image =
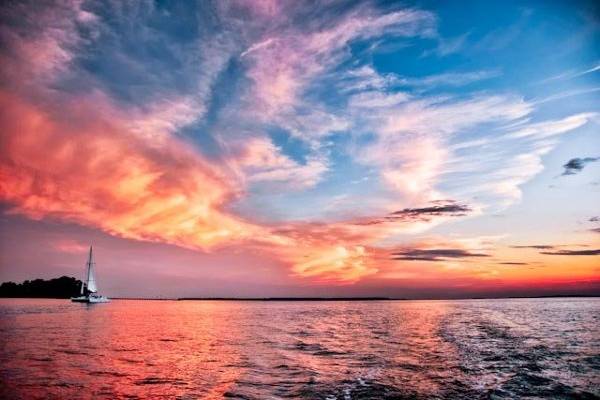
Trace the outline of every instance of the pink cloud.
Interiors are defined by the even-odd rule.
[[[369,7],[363,7],[343,17],[331,27],[309,31],[301,31],[290,29],[275,30],[266,37],[250,46],[242,55],[248,64],[248,76],[253,82],[250,102],[252,111],[271,119],[279,113],[288,111],[297,104],[307,85],[320,74],[335,65],[348,55],[342,51],[351,40],[375,37],[389,32],[398,35],[411,36],[429,33],[435,24],[433,15],[424,11],[406,10],[380,15]]]
[[[412,100],[396,104],[397,94],[380,95],[378,99],[379,107],[369,110],[366,116],[363,108],[354,105],[352,110],[364,116],[367,127],[376,133],[376,140],[370,145],[356,150],[357,160],[367,164],[377,166],[384,181],[389,187],[401,195],[404,202],[410,204],[420,203],[447,197],[436,188],[443,174],[448,173],[448,164],[453,158],[452,148],[448,144],[451,139],[463,131],[484,123],[497,122],[509,122],[528,115],[533,107],[522,99],[509,96],[484,96],[462,101],[454,101],[444,98],[432,98],[418,101]]]
[[[20,15],[25,28],[20,30],[12,29],[6,25],[0,28],[0,37],[6,49],[0,60],[2,67],[2,74],[15,80],[21,78],[17,85],[24,85],[42,81],[51,81],[58,75],[68,69],[73,58],[73,50],[82,43],[77,30],[78,26],[83,25],[92,30],[96,22],[96,15],[80,9],[82,2],[76,1],[67,1],[59,5],[41,4],[37,7],[29,7],[26,3],[14,4],[6,8],[14,15]],[[23,76],[27,76],[27,81],[22,80]]]
[[[166,242],[186,247],[209,248],[223,243],[242,239],[257,233],[261,229],[223,211],[222,207],[236,195],[236,188],[230,184],[225,176],[183,143],[174,138],[164,141],[158,146],[133,132],[129,131],[117,112],[109,120],[95,114],[98,99],[78,99],[64,106],[72,111],[68,122],[57,118],[42,109],[4,92],[0,94],[2,113],[0,118],[2,151],[0,198],[13,205],[12,211],[24,214],[34,218],[54,217],[100,228],[109,233],[129,238]]]
[[[77,254],[78,253],[82,253],[88,250],[89,246],[72,239],[61,239],[53,242],[53,247],[60,252]]]
[[[235,170],[242,181],[252,184],[261,184],[276,183],[281,187],[298,190],[314,186],[328,169],[326,160],[315,156],[309,157],[305,163],[300,163],[283,154],[281,149],[268,138],[264,137],[248,137],[243,140],[228,144],[233,155],[229,160],[229,167]]]

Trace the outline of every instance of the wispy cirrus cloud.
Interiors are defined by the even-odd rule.
[[[248,76],[252,81],[252,101],[255,109],[259,106],[263,115],[272,117],[277,113],[288,111],[296,105],[310,81],[341,62],[348,54],[343,51],[350,42],[379,36],[385,33],[408,36],[427,34],[433,23],[433,14],[418,10],[401,10],[382,15],[370,7],[362,7],[345,14],[333,23],[329,22],[326,28],[300,31],[293,27],[280,30],[252,45],[242,53],[248,65]]]
[[[490,79],[501,76],[501,72],[498,70],[481,70],[483,71],[461,72],[452,72],[426,76],[415,78],[402,78],[401,82],[402,85],[413,86],[419,88],[429,88],[443,86],[448,86],[453,87],[467,85],[472,83]]]
[[[247,138],[241,146],[241,153],[237,158],[236,162],[240,165],[243,170],[243,175],[250,183],[267,182],[275,183],[286,186],[287,189],[294,190],[300,190],[305,188],[314,186],[321,178],[322,174],[328,171],[327,160],[316,156],[308,158],[305,163],[301,164],[287,156],[267,138],[256,137],[258,138]]]
[[[515,124],[496,128],[500,132],[505,131],[496,138],[467,141],[464,148],[458,143],[456,152],[447,166],[447,179],[458,175],[458,179],[454,180],[452,186],[456,188],[455,196],[475,195],[500,208],[505,207],[521,199],[522,194],[520,187],[544,169],[542,157],[558,145],[560,136],[583,126],[595,117],[595,113],[581,113],[564,118],[533,123],[522,119],[515,119]],[[470,175],[470,184],[466,187],[463,178],[464,174]],[[471,160],[473,154],[477,154],[479,159],[486,159],[485,163]]]
[[[445,38],[439,37],[437,46],[433,49],[425,51],[423,54],[423,56],[437,55],[438,57],[442,57],[459,52],[463,49],[466,43],[470,33],[465,33],[458,36],[451,38]]]
[[[427,201],[444,195],[435,189],[443,174],[447,173],[448,165],[455,156],[447,143],[456,135],[465,130],[473,129],[482,124],[486,124],[512,121],[525,116],[531,112],[531,105],[517,97],[503,96],[483,96],[470,99],[455,100],[448,98],[432,98],[400,104],[396,107],[389,107],[378,110],[369,109],[369,115],[365,116],[365,129],[376,132],[376,138],[370,145],[357,149],[356,154],[358,162],[377,166],[384,181],[407,198],[416,201]],[[386,157],[391,151],[395,157]]]
[[[542,139],[547,138],[567,132],[577,128],[583,125],[596,115],[596,113],[580,113],[560,119],[527,124],[509,133],[508,138],[521,138]]]
[[[555,75],[540,81],[539,84],[547,83],[552,81],[561,80],[566,80],[575,78],[583,76],[592,73],[600,71],[600,62],[596,62],[596,63],[588,68],[580,70],[570,70],[557,75]]]
[[[354,92],[349,103],[354,115],[358,115],[366,132],[375,133],[375,137],[368,146],[356,148],[357,161],[370,165],[376,165],[384,181],[403,195],[405,200],[422,201],[442,196],[459,197],[477,196],[485,202],[505,207],[521,199],[520,186],[543,170],[542,156],[555,147],[559,136],[584,125],[595,117],[596,113],[582,113],[558,119],[535,122],[527,121],[535,109],[535,104],[514,96],[478,96],[471,99],[444,97],[416,97],[412,94],[395,91],[404,82],[400,77],[388,74],[379,75],[373,68],[362,67],[347,78]],[[465,141],[460,137],[484,125],[499,133],[493,138],[470,138]],[[459,77],[441,75],[423,79],[423,84],[432,85]],[[475,74],[468,79],[485,79],[487,75]],[[438,189],[443,181],[446,191]],[[467,185],[462,179],[470,180]],[[395,157],[387,157],[391,152]]]

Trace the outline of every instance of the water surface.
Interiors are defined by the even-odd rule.
[[[427,399],[600,398],[600,298],[439,301],[257,302],[227,301],[136,301],[114,300],[111,304],[87,305],[60,300],[0,299],[0,397],[15,399],[159,398],[200,399],[267,399],[290,398],[315,399]]]

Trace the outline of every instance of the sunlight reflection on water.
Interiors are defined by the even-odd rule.
[[[536,299],[436,301],[305,302],[163,301],[114,301],[109,304],[87,306],[62,300],[0,300],[0,394],[5,398],[39,399],[54,398],[229,398],[252,399],[279,398],[336,399],[377,398],[510,398],[530,396],[534,398],[594,398],[600,394],[600,299]]]

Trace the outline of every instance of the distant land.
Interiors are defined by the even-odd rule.
[[[75,278],[66,276],[61,277],[48,280],[39,279],[31,280],[26,280],[22,283],[5,282],[0,285],[0,298],[56,298],[60,299],[73,297],[79,295],[81,288],[81,281]]]
[[[225,297],[207,298],[186,297],[184,298],[178,298],[179,301],[211,300],[226,301],[366,301],[397,300],[408,300],[406,299],[394,299],[387,297],[277,297],[255,298],[229,298]]]
[[[80,295],[81,281],[73,277],[63,276],[58,278],[47,280],[42,279],[26,280],[22,283],[5,282],[0,285],[0,298],[46,298],[65,299]],[[417,299],[375,296],[365,297],[258,297],[254,298],[234,297],[193,297],[171,298],[165,297],[161,298],[119,297],[110,297],[116,300],[173,301],[269,301],[273,302],[282,301],[388,301],[415,300],[461,300],[457,298],[446,299],[442,298],[421,298]],[[550,295],[526,296],[511,296],[499,297],[495,296],[485,297],[466,297],[462,300],[518,298],[561,298],[600,297],[592,294],[562,294],[558,293]]]
[[[489,297],[475,297],[453,298],[423,298],[379,297],[267,297],[263,298],[259,297],[254,298],[234,297],[206,297],[162,298],[119,297],[110,297],[114,300],[120,300],[159,301],[268,301],[276,302],[279,301],[356,301],[423,301],[438,300],[442,301],[447,300],[482,300],[505,299],[566,298],[589,298],[600,297],[596,295],[582,294],[557,294],[553,295],[523,296]]]

